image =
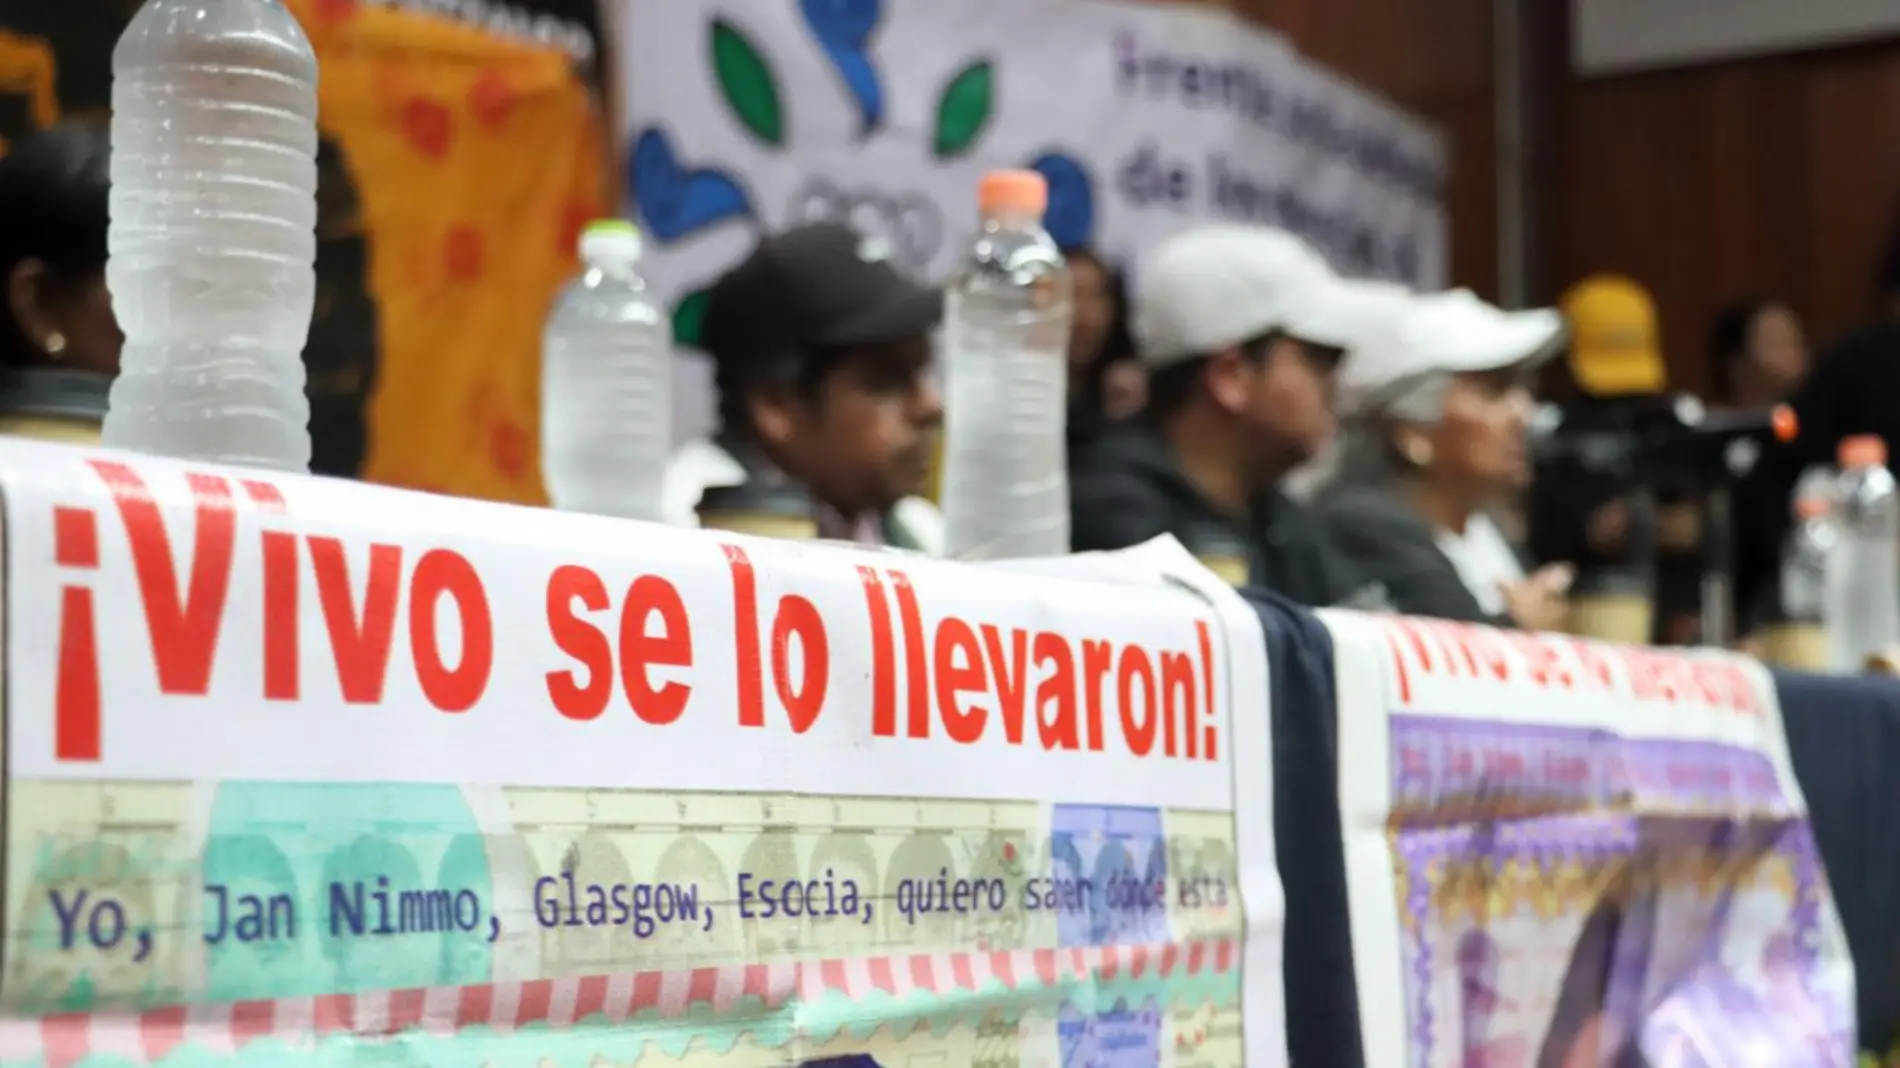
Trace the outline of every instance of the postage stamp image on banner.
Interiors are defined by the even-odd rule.
[[[193,1031],[161,1027],[167,1004],[252,1005],[253,1019],[227,1018],[235,1042],[303,1041],[299,1028],[359,1030],[367,1013],[397,1037],[440,1009],[463,1023],[523,1025],[525,1042],[556,999],[574,1020],[602,1014],[593,1052],[615,1063],[638,1063],[654,1034],[603,1026],[614,1019],[662,1021],[719,1011],[687,1032],[669,1026],[651,1052],[683,1056],[691,1040],[749,1049],[890,1047],[907,1058],[936,1049],[960,1064],[976,1042],[1010,1045],[1008,1063],[1069,1062],[1094,1050],[1123,1050],[1111,1063],[1154,1063],[1162,1047],[1196,1050],[1200,1064],[1239,1064],[1239,903],[1231,818],[1225,813],[1001,802],[509,789],[474,805],[458,787],[233,783],[217,785],[20,783],[11,837],[35,845],[13,852],[5,1005],[10,1014],[116,1014],[152,1055]],[[413,1046],[460,1045],[479,1062],[496,1037],[466,1033],[407,1038]],[[500,801],[512,823],[499,834],[477,815]]]
[[[1812,985],[1825,889],[1810,830],[1781,793],[1775,770],[1761,752],[1712,742],[1628,739],[1604,731],[1396,714],[1392,719],[1393,812],[1389,833],[1399,893],[1412,1063],[1418,1066],[1676,1064],[1686,1055],[1723,1055],[1715,1063],[1747,1063],[1773,1049],[1778,1063],[1826,1064],[1839,1038]]]

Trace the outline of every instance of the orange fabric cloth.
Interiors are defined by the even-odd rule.
[[[369,480],[473,497],[532,503],[544,502],[538,463],[539,348],[542,325],[551,297],[576,268],[574,242],[580,226],[603,212],[603,134],[600,116],[566,56],[439,18],[345,0],[287,0],[310,36],[320,64],[320,127],[342,149],[354,178],[369,246],[368,285],[378,307],[380,364],[369,412],[370,449],[362,475]]]

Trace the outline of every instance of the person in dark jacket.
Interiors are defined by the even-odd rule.
[[[1120,549],[1169,533],[1230,581],[1267,586],[1307,605],[1329,605],[1363,597],[1364,584],[1325,546],[1308,514],[1275,489],[1282,476],[1314,455],[1333,433],[1332,376],[1352,327],[1347,288],[1313,251],[1288,234],[1263,228],[1219,224],[1186,232],[1163,244],[1138,274],[1132,325],[1138,353],[1150,372],[1147,418],[1107,430],[1072,461],[1072,543],[1077,551]]]
[[[1800,319],[1787,305],[1773,300],[1745,299],[1726,307],[1716,318],[1710,336],[1714,405],[1735,410],[1766,409],[1789,400],[1807,373],[1811,359]],[[1658,493],[1658,550],[1655,593],[1656,637],[1659,644],[1690,645],[1700,640],[1702,588],[1705,568],[1704,493],[1663,484]],[[1767,622],[1761,611],[1774,606],[1739,603],[1745,625]],[[1737,451],[1730,461],[1744,478],[1747,474],[1747,453]],[[1731,520],[1734,541],[1744,537]]]
[[[728,525],[731,515],[750,512],[744,530],[781,536],[811,536],[884,545],[934,554],[941,551],[941,520],[933,504],[917,496],[926,483],[941,424],[942,400],[930,374],[930,332],[941,318],[942,293],[906,278],[890,264],[888,246],[839,224],[816,222],[764,238],[748,257],[714,283],[706,308],[701,341],[714,362],[722,425],[717,436],[684,443],[668,465],[663,504],[667,520],[681,526]]]
[[[123,339],[106,285],[110,136],[101,123],[71,122],[42,130],[18,142],[0,162],[0,334],[0,432],[82,443],[96,443],[109,387],[118,370]]]
[[[1790,500],[1796,482],[1808,467],[1834,463],[1839,443],[1849,435],[1875,434],[1887,442],[1890,469],[1900,462],[1900,340],[1900,322],[1882,322],[1845,337],[1818,355],[1806,380],[1790,400],[1799,429],[1796,439],[1787,446],[1766,449],[1735,497],[1737,544],[1737,601],[1757,617],[1773,615],[1780,552],[1791,523]]]
[[[1514,548],[1487,513],[1512,501],[1530,476],[1525,440],[1532,408],[1528,384],[1538,364],[1555,353],[1565,334],[1561,318],[1552,310],[1505,313],[1463,290],[1412,298],[1367,328],[1342,371],[1343,402],[1350,414],[1336,481],[1317,500],[1327,534],[1364,574],[1382,584],[1396,610],[1411,614],[1550,630],[1562,625],[1567,572],[1557,567],[1527,577]]]
[[[1855,435],[1876,434],[1888,445],[1889,468],[1900,472],[1900,384],[1900,223],[1898,219],[1875,278],[1878,317],[1873,324],[1851,333],[1818,352],[1789,402],[1797,417],[1798,435],[1789,445],[1767,448],[1736,494],[1736,599],[1749,623],[1773,618],[1780,613],[1778,581],[1780,555],[1792,521],[1792,495],[1801,474],[1812,466],[1834,464],[1841,440]]]
[[[1074,313],[1068,350],[1069,392],[1067,431],[1069,448],[1073,453],[1086,447],[1105,427],[1136,414],[1146,401],[1146,375],[1137,361],[1129,329],[1126,284],[1123,274],[1090,248],[1076,247],[1063,250],[1072,276]]]

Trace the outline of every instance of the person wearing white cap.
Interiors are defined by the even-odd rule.
[[[1343,364],[1350,365],[1353,353],[1363,339],[1376,333],[1383,324],[1409,307],[1416,292],[1401,284],[1374,280],[1350,280],[1345,282],[1343,308],[1350,321],[1353,340],[1345,346]],[[1337,475],[1340,440],[1335,436],[1319,454],[1289,474],[1282,482],[1282,489],[1297,500],[1309,503]]]
[[[1077,551],[1123,548],[1169,533],[1233,581],[1267,586],[1307,605],[1324,605],[1350,599],[1364,586],[1338,556],[1328,551],[1305,511],[1274,489],[1283,475],[1313,456],[1333,434],[1332,377],[1353,324],[1342,283],[1312,250],[1284,231],[1237,225],[1213,225],[1181,233],[1161,245],[1136,271],[1131,324],[1138,355],[1150,373],[1147,417],[1108,431],[1072,460],[1072,543]]]
[[[1405,613],[1546,630],[1562,625],[1569,569],[1552,566],[1527,578],[1513,548],[1487,513],[1521,492],[1531,475],[1525,439],[1533,409],[1530,385],[1535,369],[1560,351],[1566,334],[1562,318],[1552,309],[1504,313],[1463,289],[1411,298],[1404,309],[1374,324],[1354,343],[1340,375],[1341,402],[1347,417],[1337,479],[1318,496],[1317,507],[1332,542],[1365,574],[1383,584],[1394,608]]]

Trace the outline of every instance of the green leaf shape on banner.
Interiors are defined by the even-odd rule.
[[[783,114],[777,81],[766,58],[739,28],[724,19],[714,19],[711,30],[712,63],[723,98],[743,126],[760,140],[775,147],[784,144]]]
[[[672,315],[672,327],[675,344],[697,348],[700,344],[704,317],[709,300],[709,290],[699,289],[686,294],[676,302]]]
[[[991,61],[983,59],[971,63],[949,80],[939,98],[933,152],[941,159],[957,156],[972,148],[988,124],[993,108],[994,67]]]

